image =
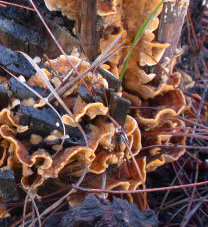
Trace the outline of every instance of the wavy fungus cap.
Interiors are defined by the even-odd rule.
[[[77,15],[81,9],[82,0],[45,0],[45,3],[49,10],[60,11],[69,18],[72,19],[76,19]],[[116,13],[116,6],[117,0],[107,0],[109,1],[98,0],[97,3],[97,14],[101,16],[104,16]]]

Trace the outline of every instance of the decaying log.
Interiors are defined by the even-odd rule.
[[[188,6],[189,6],[189,0],[185,0],[183,1],[170,1],[164,2],[163,10],[162,11],[160,17],[160,23],[159,25],[157,38],[158,42],[165,43],[169,43],[170,47],[166,49],[159,63],[162,64],[169,59],[170,62],[174,56],[175,55],[177,55],[176,51],[177,49],[179,40],[181,36],[181,32]],[[153,66],[153,69],[152,69],[157,76],[156,76],[152,82],[157,83],[158,78],[161,74],[162,70],[161,66],[157,64],[157,65]]]
[[[0,169],[0,193],[2,197],[4,202],[6,202],[15,201],[19,199],[19,195],[18,194],[13,171],[7,168],[3,168],[5,169]]]
[[[98,38],[98,34],[96,30],[97,16],[97,5],[95,0],[85,0],[82,2],[81,19],[81,24],[80,39],[83,46],[84,50],[90,61],[94,61],[98,54],[98,45],[99,41]]]
[[[102,199],[95,195],[90,195],[85,198],[83,202],[71,207],[71,209],[65,213],[62,218],[61,225],[62,227],[85,226],[92,226],[121,227],[129,227],[127,226],[136,227],[158,227],[158,218],[151,209],[147,209],[147,210],[143,212],[139,210],[136,204],[130,203],[124,200],[114,197],[112,203],[105,199]]]
[[[23,56],[19,53],[17,53],[8,48],[7,48],[2,45],[0,45],[0,54],[1,52],[0,59],[0,66],[1,66],[12,72],[16,74],[26,76],[24,77],[29,78],[30,76],[35,74],[35,70],[34,69]]]
[[[6,7],[0,7],[0,43],[6,47],[16,51],[16,50],[26,52],[32,57],[38,56],[42,57],[46,53],[50,58],[54,58],[60,55],[60,51],[52,39],[42,23],[35,12],[13,6],[8,6]],[[70,54],[74,47],[80,51],[79,41],[74,37],[64,28],[64,18],[60,16],[60,17],[53,16],[47,9],[40,4],[40,9],[44,19],[59,43],[67,54]],[[26,0],[22,0],[20,4],[26,4],[30,6]],[[20,3],[14,0],[9,2]],[[35,1],[36,5],[39,1]]]

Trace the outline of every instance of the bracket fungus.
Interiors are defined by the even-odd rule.
[[[82,175],[86,167],[88,175],[96,180],[84,182],[86,187],[102,187],[102,181],[95,179],[101,179],[106,174],[106,189],[135,190],[145,183],[147,172],[152,171],[165,163],[175,161],[185,152],[185,148],[177,148],[177,145],[185,145],[186,137],[169,135],[162,133],[162,129],[167,128],[177,133],[176,127],[184,128],[183,122],[173,117],[178,115],[185,109],[186,103],[183,92],[179,88],[180,74],[175,72],[171,75],[160,73],[158,83],[154,82],[158,76],[150,67],[156,65],[170,46],[168,42],[158,42],[155,34],[159,24],[159,15],[162,10],[161,6],[152,19],[140,40],[135,47],[123,81],[118,80],[119,72],[129,50],[128,48],[118,49],[113,57],[107,61],[109,70],[103,71],[100,65],[95,71],[89,63],[75,56],[61,56],[52,60],[48,59],[43,70],[56,92],[50,93],[42,77],[37,73],[24,83],[33,88],[37,87],[40,95],[46,88],[42,101],[34,98],[32,106],[23,104],[25,96],[29,99],[34,97],[29,93],[24,96],[24,90],[20,89],[23,95],[16,92],[15,81],[11,80],[4,86],[10,89],[11,99],[19,101],[17,105],[6,108],[2,107],[0,114],[0,167],[7,166],[12,170],[21,172],[21,178],[17,180],[22,183],[23,187],[35,195],[42,192],[50,179],[55,179],[63,184],[73,183]],[[121,0],[113,0],[107,1],[97,0],[97,14],[99,19],[101,35],[100,40],[100,51],[103,52],[116,36],[121,35],[120,43],[125,39],[127,45],[131,47],[138,30],[160,2],[160,0],[149,1]],[[61,10],[63,14],[76,21],[78,27],[82,21],[80,14],[84,0],[44,0],[49,10]],[[79,194],[76,198],[68,197],[69,203],[74,204],[82,199],[79,198],[87,193]],[[57,92],[64,104],[62,106],[54,97]],[[128,113],[130,103],[139,108]],[[167,150],[161,149],[161,145],[170,145],[172,149]],[[157,148],[141,149],[152,145],[158,146]],[[133,197],[128,193],[128,200],[133,202]],[[46,104],[49,101],[54,109],[50,109]],[[107,79],[113,75],[113,82]],[[80,132],[77,125],[81,126]],[[48,97],[46,102],[43,98]],[[111,84],[116,84],[115,88]],[[103,75],[107,72],[108,76]],[[79,76],[84,73],[83,77]],[[160,131],[161,133],[153,134]]]
[[[52,68],[48,70],[44,69],[57,90],[64,96],[63,100],[73,99],[73,102],[66,102],[72,113],[75,120],[81,124],[86,134],[88,141],[88,146],[83,143],[81,135],[77,131],[76,125],[71,124],[71,119],[69,115],[65,113],[57,102],[54,103],[65,124],[67,134],[65,139],[60,119],[56,115],[56,114],[45,105],[26,106],[22,104],[23,100],[19,100],[20,103],[13,109],[3,109],[0,113],[0,120],[1,124],[0,133],[3,139],[2,145],[6,145],[1,157],[2,166],[7,165],[16,172],[18,168],[22,173],[20,181],[25,189],[30,190],[35,195],[41,192],[40,188],[44,188],[44,184],[51,178],[62,179],[61,175],[73,177],[80,177],[87,165],[89,174],[100,175],[108,170],[109,166],[119,167],[125,159],[131,159],[129,148],[135,157],[141,149],[141,134],[136,120],[127,114],[128,113],[129,101],[122,98],[119,100],[121,93],[112,90],[113,88],[108,89],[108,81],[100,74],[89,71],[83,79],[73,84],[69,90],[60,91],[61,87],[59,82],[53,82],[54,72],[64,80],[72,68],[68,61],[65,57],[61,56],[53,60],[48,60],[47,66]],[[81,63],[77,69],[79,73],[85,72],[91,66],[86,62],[72,56],[67,56],[74,64]],[[36,72],[26,83],[31,86],[45,87],[40,76]],[[122,118],[117,118],[115,108],[122,108],[123,104],[127,108]],[[121,125],[120,131],[117,125],[109,121],[109,112],[116,118]],[[70,83],[76,76],[73,72],[67,82]],[[117,100],[116,107],[110,102],[116,98]],[[12,99],[17,94],[13,91]],[[62,146],[59,145],[64,137]],[[39,101],[34,100],[36,105]],[[14,114],[15,118],[11,115]],[[7,160],[8,155],[10,156]]]
[[[146,168],[147,172],[149,172],[153,171],[160,166],[166,163],[173,162],[177,160],[184,154],[186,150],[183,146],[185,146],[186,142],[186,136],[178,135],[177,137],[177,133],[181,131],[180,130],[184,128],[184,123],[181,119],[173,118],[169,117],[171,118],[165,119],[158,125],[151,130],[143,133],[142,142],[142,144],[145,148],[154,144],[157,147],[150,148],[143,151],[142,150],[140,156],[146,156],[147,158],[147,163]],[[165,145],[169,146],[169,148],[165,147],[163,149],[163,145]],[[177,145],[181,145],[183,147],[177,147]],[[160,132],[160,134],[155,133],[155,135],[154,132]],[[172,134],[169,134],[165,132],[171,132]],[[176,135],[174,135],[175,132]]]

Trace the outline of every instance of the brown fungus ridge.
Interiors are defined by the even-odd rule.
[[[131,158],[130,150],[134,156],[135,156],[139,153],[142,146],[141,143],[141,133],[136,120],[132,117],[128,115],[127,114],[126,120],[124,126],[124,130],[126,133],[129,140],[129,143],[128,148],[125,144],[125,151],[124,151],[126,159],[127,158]]]
[[[137,32],[145,21],[158,5],[160,2],[160,0],[148,1],[124,0],[126,1],[118,0],[113,0],[107,1],[97,0],[97,14],[101,16],[100,29],[103,30],[103,36],[100,41],[101,51],[102,53],[108,44],[119,34],[121,34],[121,40],[127,39],[129,40],[128,45],[131,46],[133,41],[136,36]],[[140,41],[139,47],[140,45],[143,49],[147,53],[158,61],[160,59],[164,51],[168,47],[168,44],[161,44],[154,41],[155,37],[156,36],[152,33],[158,28],[159,22],[158,16],[162,9],[162,5],[154,17],[149,24],[147,29],[145,31],[143,37]],[[68,18],[76,20],[79,24],[81,22],[80,14],[82,1],[68,0],[69,1],[63,0],[59,1],[53,0],[45,0],[47,7],[51,10],[61,10],[63,14],[67,16]],[[155,64],[151,58],[151,57],[144,56],[140,50],[141,55],[140,60],[140,65],[151,65]],[[115,67],[115,62],[118,66],[119,60],[123,61],[125,57],[119,51],[118,57],[111,59],[110,61]],[[123,54],[126,55],[126,52]]]
[[[160,124],[163,120],[179,115],[185,108],[186,107],[186,103],[185,98],[183,93],[180,89],[176,89],[174,90],[170,90],[162,95],[157,96],[153,99],[148,99],[143,101],[142,106],[144,106],[144,108],[138,109],[136,112],[136,118],[139,123],[146,131],[151,129],[155,127]],[[149,107],[151,108],[145,108],[145,106]]]
[[[146,99],[153,98],[170,90],[173,90],[178,87],[178,86],[180,82],[180,77],[181,77],[180,73],[176,72],[174,73],[170,76],[168,77],[165,73],[162,77],[160,81],[158,86],[155,87],[147,83],[150,82],[154,78],[155,74],[148,74],[146,77],[146,74],[144,74],[144,79],[142,75],[144,72],[144,70],[138,69],[136,69],[142,71],[142,74],[138,74],[139,75],[133,74],[131,75],[134,75],[130,77],[125,80],[125,87],[132,92],[136,93],[140,97]],[[143,83],[144,81],[144,85]]]
[[[115,40],[118,35],[122,36],[121,37],[117,43],[117,47],[119,45],[126,40],[127,36],[127,33],[125,29],[123,29],[121,25],[119,27],[117,24],[113,25],[110,24],[110,21],[108,27],[107,25],[103,32],[103,36],[100,40],[100,48],[101,52],[104,52],[109,45]],[[123,49],[119,49],[114,52],[113,56],[109,59],[108,64],[110,65],[110,69],[109,69],[118,79],[119,77],[119,69],[118,67],[121,61],[123,61],[123,59],[121,57]]]
[[[7,164],[11,170],[15,171],[19,171],[20,170],[17,170],[22,168],[23,171],[22,184],[27,190],[34,183],[34,186],[36,188],[41,184],[35,182],[35,184],[32,180],[27,180],[29,179],[33,179],[39,176],[35,173],[34,173],[32,169],[37,169],[37,172],[41,174],[42,169],[46,169],[50,167],[52,163],[52,159],[50,155],[45,151],[41,149],[35,152],[31,155],[30,156],[28,152],[21,142],[19,141],[15,138],[16,132],[10,128],[6,125],[2,125],[0,128],[0,137],[2,137],[3,138],[5,142],[9,144],[8,148],[5,150],[7,159]],[[45,179],[45,176],[41,176],[40,178],[44,178],[40,181],[43,183],[43,179]],[[30,184],[26,182],[30,182],[32,184]]]
[[[146,28],[142,37],[136,46],[136,47],[141,49],[137,52],[139,56],[135,60],[131,60],[139,63],[139,66],[144,66],[146,65],[151,66],[157,64],[153,59],[159,61],[162,56],[164,52],[169,46],[166,42],[165,44],[159,43],[155,41],[155,36],[153,32],[158,28],[159,24],[159,20],[158,16],[162,10],[162,5],[152,19],[147,28]],[[124,12],[125,18],[123,23],[127,31],[127,36],[131,45],[135,37],[136,37],[137,33],[149,16],[154,11],[161,1],[159,0],[150,1],[144,0],[146,1],[142,1],[130,0],[132,1],[125,0],[124,3]]]
[[[27,190],[30,190],[31,194],[35,195],[33,196],[37,195],[37,193],[38,187],[39,187],[44,184],[45,178],[43,176],[39,176],[38,174],[33,172],[30,168],[27,167],[29,166],[23,166],[24,174],[23,178],[22,176],[21,182],[22,186]]]
[[[12,112],[8,109],[3,109],[2,111],[1,109],[0,116],[0,126],[2,125],[6,125],[12,129],[13,129],[17,132],[23,132],[27,130],[28,128],[27,126],[23,126],[18,124],[18,119],[13,116]]]
[[[166,163],[168,163],[176,161],[186,152],[186,149],[184,148],[177,147],[177,145],[185,146],[186,144],[186,139],[185,135],[184,137],[175,136],[177,137],[171,137],[165,145],[175,146],[175,148],[165,149],[153,149],[149,152],[157,154],[153,156],[149,159],[147,163],[146,170],[147,172],[151,172],[156,170],[159,166],[163,165]],[[158,145],[161,145],[165,143],[159,139],[161,138],[158,138]]]
[[[147,86],[148,85],[139,85],[138,88],[138,92],[142,98],[146,99],[150,98],[154,98],[154,97],[162,94],[170,90],[176,89],[178,86],[180,82],[180,73],[176,72],[171,75],[172,76],[167,76],[166,74],[162,75],[159,83],[157,87],[151,85],[151,84]]]
[[[128,164],[127,166],[126,161],[123,161],[118,168],[119,170],[119,174],[117,175],[111,171],[107,171],[106,174],[107,174],[106,183],[104,188],[108,190],[133,190],[137,189],[141,184],[142,186],[142,182],[146,180],[146,157],[143,157],[137,160],[137,164],[141,172],[141,175],[143,179],[140,178],[135,166],[132,160],[127,160]],[[91,181],[89,181],[87,187],[96,188],[103,188],[103,186],[102,175],[98,175]],[[134,202],[134,199],[131,194],[128,194],[124,197],[130,202]],[[105,192],[105,196],[109,199],[110,194],[106,193]],[[101,196],[101,192],[97,194]]]
[[[76,146],[74,147],[65,149],[59,152],[52,157],[53,163],[52,161],[52,165],[49,168],[45,169],[40,169],[39,174],[45,177],[49,178],[49,177],[53,178],[57,178],[59,173],[64,167],[68,165],[72,171],[72,175],[75,176],[81,176],[82,172],[83,172],[86,165],[88,165],[94,160],[95,156],[93,149],[92,149],[88,147],[80,146]],[[77,166],[81,167],[81,169],[77,171],[73,172],[73,167]]]
[[[113,150],[115,145],[111,142],[113,142],[113,137],[115,133],[115,125],[114,127],[113,123],[106,123],[105,120],[101,120],[97,125],[90,124],[89,127],[90,132],[88,135],[89,139],[88,143],[90,148],[94,150],[95,151],[98,147],[98,145],[102,146],[103,148],[108,150],[111,151]]]
[[[94,158],[94,154],[92,149],[87,147],[77,146],[71,148],[65,149],[59,152],[52,157],[44,150],[40,149],[34,153],[30,157],[31,165],[23,163],[22,167],[23,171],[23,176],[21,180],[22,185],[26,189],[32,188],[35,193],[37,188],[42,185],[47,179],[52,178],[58,178],[60,172],[70,174],[71,176],[80,177],[84,170],[85,166],[90,164]]]
[[[67,16],[68,18],[73,20],[77,20],[78,14],[78,13],[81,9],[81,4],[82,0],[45,0],[45,3],[49,10],[54,11],[62,11],[63,15]]]
[[[108,190],[125,190],[125,191],[129,189],[130,184],[129,179],[113,179],[112,177],[108,176],[106,180],[105,189]],[[89,187],[93,188],[97,188],[101,189],[103,187],[102,182],[102,175],[98,175],[93,181],[89,182]],[[105,197],[108,198],[112,195],[108,193],[105,193]],[[96,193],[100,196],[103,194],[101,193]],[[129,200],[129,198],[127,195],[127,199]]]
[[[52,60],[50,58],[50,60],[46,62],[46,65],[51,68],[55,71],[57,71],[61,73],[62,75],[66,75],[72,68],[71,63],[70,65],[69,60],[71,61],[74,66],[80,62],[81,60],[82,62],[78,68],[79,73],[82,73],[87,70],[90,66],[90,64],[85,61],[83,61],[79,58],[74,56],[68,55],[67,58],[63,55],[61,55],[57,58]]]
[[[101,16],[106,16],[111,15],[116,13],[116,9],[117,1],[119,0],[107,0],[109,1],[102,0],[98,0],[97,3],[97,14]]]
[[[77,20],[78,20],[79,13],[81,10],[81,8],[82,0],[45,0],[45,3],[49,10],[56,11],[62,11],[62,13],[70,19]],[[111,0],[105,1],[101,0],[97,0],[97,14],[101,16],[105,16],[113,14],[117,13],[116,12],[116,4],[117,0]]]
[[[89,168],[89,171],[96,174],[100,174],[106,171],[106,170],[110,164],[115,164],[119,163],[119,161],[123,160],[124,154],[120,153],[109,153],[104,150],[100,151],[99,152],[96,156]]]
[[[136,155],[136,162],[141,172],[141,177],[140,176],[138,172],[134,162],[131,160],[125,160],[121,165],[119,169],[120,171],[120,179],[128,179],[132,182],[136,182],[137,186],[138,184],[141,185],[143,181],[144,183],[146,180],[146,157],[144,156],[138,158]],[[142,177],[142,180],[141,178]]]
[[[16,170],[22,166],[23,172],[23,176],[22,181],[23,185],[27,190],[29,186],[27,187],[28,184],[25,183],[27,178],[35,174],[33,174],[32,168],[36,168],[38,173],[39,173],[40,170],[40,176],[41,174],[42,169],[46,169],[50,167],[52,163],[52,159],[50,155],[45,151],[41,149],[35,152],[31,155],[30,155],[21,142],[16,139],[15,140],[14,131],[10,129],[7,125],[3,125],[0,129],[0,134],[4,139],[10,143],[10,145],[8,149],[9,157],[7,161],[7,163],[11,170]]]
[[[90,116],[89,117],[90,119],[94,119],[97,115],[106,115],[109,109],[109,108],[104,106],[103,103],[99,102],[94,103],[90,103],[88,104],[83,101],[80,96],[78,96],[74,104],[73,111],[74,117],[76,122],[79,122],[84,115]]]
[[[40,75],[37,73],[31,77],[30,78],[28,81],[29,84],[33,86],[38,86],[43,88],[47,88],[47,86]],[[43,72],[47,77],[50,81],[51,77],[51,73],[46,69],[41,69],[42,72],[43,70]]]
[[[150,148],[141,152],[141,156],[146,156],[147,158],[147,163],[146,168],[147,172],[149,172],[153,171],[160,166],[166,163],[173,162],[177,160],[185,153],[186,149],[182,147],[177,147],[177,145],[181,146],[185,146],[186,144],[186,135],[182,136],[163,134],[163,128],[165,133],[166,132],[170,131],[172,133],[182,132],[181,131],[184,127],[184,123],[182,120],[175,118],[169,118],[171,119],[164,120],[159,126],[155,127],[152,131],[147,131],[149,132],[145,133],[142,139],[142,144],[144,148],[150,146],[154,145],[157,147]],[[163,144],[164,145],[170,146],[170,148],[162,148]],[[156,133],[154,135],[154,132],[158,132]]]
[[[117,10],[115,14],[103,17],[102,16],[103,28],[103,36],[100,40],[100,48],[102,53],[117,35],[121,35],[120,44],[123,40],[127,40],[126,46],[132,46],[134,38],[136,37],[138,31],[146,20],[159,4],[161,0],[147,1],[125,0],[127,1],[117,1],[116,6]],[[168,42],[163,44],[155,41],[155,36],[153,32],[157,29],[159,24],[159,20],[157,17],[160,13],[163,7],[160,7],[156,14],[151,21],[145,31],[142,37],[134,49],[140,49],[134,51],[131,57],[131,61],[135,64],[136,68],[132,67],[136,69],[146,65],[151,66],[156,64],[161,58],[164,52],[169,46]],[[112,67],[119,66],[120,62],[124,61],[125,58],[128,53],[129,49],[125,47],[123,50],[119,50],[113,58],[109,60]],[[128,65],[126,72],[126,77],[132,76],[132,74],[128,73],[128,69],[132,69],[131,65]]]
[[[0,127],[0,136],[4,139],[10,143],[9,150],[8,148],[9,153],[13,154],[14,152],[17,157],[19,161],[20,162],[25,164],[29,166],[32,166],[33,164],[32,160],[31,160],[27,150],[25,148],[20,141],[18,141],[15,137],[16,134],[15,131],[8,127],[8,125],[4,125]]]
[[[46,61],[46,65],[54,70],[54,71],[59,73],[59,74],[62,78],[63,81],[65,77],[69,72],[69,71],[73,69],[73,68],[69,61],[70,60],[74,66],[78,65],[77,70],[80,74],[84,72],[90,67],[89,63],[77,57],[70,55],[67,56],[67,59],[64,55],[60,55],[58,58],[51,60]],[[88,72],[84,77],[83,76],[86,86],[87,84],[89,91],[91,87],[99,89],[102,88],[107,88],[108,84],[106,80],[99,74],[97,75],[91,72]],[[64,97],[66,97],[72,94],[76,96],[78,89],[81,84],[83,85],[83,84],[82,80],[80,80],[74,84],[64,93]],[[75,72],[70,76],[70,78],[68,82],[72,81],[77,75]],[[60,81],[54,84],[58,86],[60,83]],[[53,78],[52,81],[54,80]]]
[[[89,145],[95,150],[95,158],[89,168],[89,171],[98,174],[103,173],[107,169],[110,164],[116,164],[120,165],[123,161],[125,157],[129,159],[132,158],[129,149],[135,157],[138,154],[141,148],[141,134],[135,119],[128,115],[125,122],[124,130],[128,138],[129,142],[128,148],[124,141],[120,144],[116,144],[115,141],[116,130],[115,126],[111,123],[99,124],[96,126],[92,125],[90,126],[91,132],[89,141]]]
[[[129,93],[125,91],[122,92],[122,97],[123,97],[131,101],[131,106],[136,106],[134,107],[138,106],[141,106],[142,102],[142,100],[136,95]]]
[[[9,142],[5,140],[1,140],[0,145],[0,167],[4,166],[5,165],[6,165],[7,160],[9,153],[8,151],[10,144]]]
[[[123,153],[122,152],[118,152],[118,153],[114,152],[115,148],[115,144],[113,142],[113,137],[115,133],[115,128],[113,124],[111,123],[106,123],[102,121],[97,125],[90,125],[89,128],[91,132],[89,135],[89,146],[93,149],[95,154],[95,158],[89,168],[89,171],[98,174],[102,173],[108,168],[109,164],[115,164],[119,162],[123,157]]]
[[[122,180],[112,179],[111,177],[107,177],[107,180],[104,189],[109,190],[128,190],[131,184],[128,179],[124,180]],[[86,187],[93,188],[102,189],[103,185],[102,184],[102,174],[98,175],[90,175],[92,178],[92,180],[87,180],[86,184],[85,182]],[[79,193],[76,192],[69,196],[67,200],[68,200],[69,205],[75,205],[83,200],[83,197],[86,197],[89,193],[80,191]],[[130,194],[129,194],[126,196],[124,195],[127,200],[132,202],[133,200]],[[111,199],[110,198],[111,194],[107,193],[105,193],[105,198]],[[98,192],[97,195],[101,197],[102,195],[102,193]]]
[[[83,116],[87,115],[90,119],[91,120],[95,118],[96,116],[101,115],[106,115],[109,109],[109,108],[104,106],[103,103],[98,102],[94,103],[88,103],[90,104],[85,103],[78,95],[78,97],[75,101],[74,105],[73,110],[74,117],[76,122],[80,122]],[[62,118],[63,122],[67,125],[74,126],[76,126],[70,116],[66,115],[63,115]]]

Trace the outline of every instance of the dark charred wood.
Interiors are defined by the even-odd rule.
[[[10,103],[10,95],[9,95],[7,90],[4,86],[0,86],[0,111],[4,108],[8,107],[8,106]]]
[[[59,56],[61,52],[55,44],[53,40],[37,15],[36,12],[28,10],[13,6],[8,5],[7,7],[0,7],[0,30],[1,34],[0,39],[0,44],[4,45],[4,46],[16,51],[16,50],[25,52],[32,57],[38,56],[42,57],[44,53],[50,58],[55,58]],[[43,1],[35,0],[35,4],[37,5],[41,12],[46,22],[59,43],[68,55],[69,55],[74,47],[80,49],[79,41],[75,38],[65,26],[68,23],[72,30],[74,22],[68,20],[59,13],[53,13],[48,10],[47,9],[44,4]],[[31,7],[27,1],[22,0],[21,3]],[[16,0],[11,0],[10,2],[21,4]],[[61,23],[62,27],[58,24]],[[65,29],[61,28],[65,27]]]
[[[122,81],[118,79],[110,72],[100,67],[98,67],[97,70],[107,81],[109,86],[109,88],[111,88],[115,90],[117,93],[120,89]]]
[[[10,90],[13,94],[16,99],[20,99],[21,101],[26,99],[33,98],[31,99],[37,100],[40,98],[30,90],[25,87],[24,85],[14,78],[12,78],[8,81],[8,85]],[[50,93],[50,91],[40,87],[36,86],[31,86],[28,84],[26,84],[34,90],[39,94],[44,97],[47,97]]]
[[[124,126],[125,120],[129,110],[129,107],[131,103],[128,99],[121,97],[115,94],[114,89],[110,88],[111,89],[100,90],[96,89],[94,90],[95,94],[95,96],[92,96],[84,87],[80,86],[78,92],[81,98],[87,103],[98,101],[104,103],[104,105],[108,106],[111,117],[113,117],[118,124],[122,127]]]
[[[28,61],[24,58],[24,56],[19,53],[17,53],[5,47],[0,44],[0,54],[1,52],[0,59],[0,66],[1,66],[14,73],[18,75],[22,75],[26,77],[27,78],[31,77],[30,76],[35,74],[35,71]]]
[[[96,30],[97,18],[97,1],[93,0],[83,0],[82,3],[82,7],[81,14],[80,19],[81,17],[81,24],[80,39],[83,46],[85,52],[90,61],[94,61],[97,56],[99,52],[99,38]]]
[[[27,134],[32,134],[32,133],[44,136],[48,136],[53,130],[63,131],[62,126],[60,120],[56,114],[53,110],[49,108],[45,108],[41,110],[35,108],[31,106],[26,106],[20,103],[19,107],[16,112],[19,116],[19,124],[21,125],[28,126],[29,128],[27,132]]]
[[[35,134],[39,135],[43,137],[50,135],[53,130],[57,130],[61,132],[63,132],[63,128],[60,120],[56,114],[52,109],[48,108],[44,108],[41,110],[33,108],[35,107],[30,106],[26,106],[22,104],[21,103],[15,113],[19,115],[19,124],[21,125],[28,126],[29,128],[26,132],[17,134],[17,139],[24,140],[31,136],[29,135]],[[80,131],[77,127],[65,126],[66,128],[66,132],[69,138],[65,139],[64,147],[69,147],[78,145],[82,146],[86,146],[83,136]],[[60,139],[56,139],[58,140],[50,141],[51,142],[47,141],[42,142],[36,146],[38,146],[44,148],[46,148],[56,144],[60,144],[62,140]]]
[[[112,94],[110,98],[109,106],[110,110],[110,114],[115,120],[119,125],[123,127],[129,110],[129,107],[131,103],[128,99],[121,97],[115,94]]]
[[[157,41],[161,43],[169,43],[170,47],[166,49],[159,63],[162,64],[167,58],[171,60],[174,57],[179,40],[181,36],[181,32],[184,20],[187,10],[189,2],[190,1],[184,1],[184,3],[182,3],[177,1],[175,2],[164,2],[163,10],[162,11],[160,17],[160,21],[158,30],[157,35]],[[155,86],[158,86],[159,81],[161,76],[163,72],[163,68],[161,68],[161,66],[157,64],[151,68],[153,72],[156,73],[156,77],[152,81]]]
[[[158,227],[158,218],[151,209],[147,209],[147,210],[143,212],[139,210],[136,204],[130,203],[124,200],[114,197],[112,203],[107,200],[99,198],[95,195],[90,195],[85,198],[83,202],[71,207],[71,209],[65,213],[62,218],[60,226],[65,227],[99,227],[103,226],[108,227],[152,227]]]
[[[55,149],[53,149],[53,146],[59,144],[61,144],[63,139],[59,138],[58,139],[50,140],[43,140],[39,143],[34,145],[32,143],[31,145],[28,149],[28,152],[31,154],[39,149],[44,149],[48,151],[52,156],[54,154],[58,151]],[[65,139],[64,141],[63,148],[68,148],[76,146],[84,146],[86,145],[84,139],[79,134],[79,130],[75,128],[68,130],[69,128],[66,131],[71,133],[71,135],[70,137]],[[17,136],[17,139],[24,140],[27,138],[28,134],[22,133],[20,137],[20,135]]]
[[[107,98],[104,93],[106,92],[104,90],[94,89],[94,93],[95,93],[93,97],[88,91],[87,91],[85,87],[81,86],[79,86],[78,93],[84,102],[88,103],[99,102],[101,102],[105,104],[103,105],[107,105],[108,101],[108,100],[105,99]]]
[[[85,101],[87,103],[94,102],[94,99],[85,88],[86,87],[80,86],[79,85],[78,93],[84,102]]]
[[[18,191],[17,191],[15,179],[13,171],[9,170],[11,169],[5,168],[7,169],[0,169],[0,193],[2,197],[4,202],[6,202],[15,201],[19,199]]]

